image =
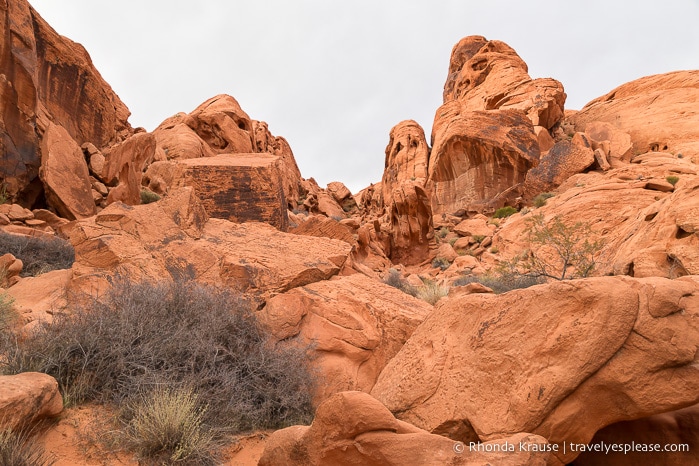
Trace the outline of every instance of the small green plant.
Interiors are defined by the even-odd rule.
[[[666,181],[672,185],[675,186],[677,182],[678,182],[680,178],[677,176],[672,175],[666,177]]]
[[[0,466],[50,466],[54,464],[56,460],[47,456],[44,450],[33,438],[32,432],[14,432],[10,430],[0,431]]]
[[[511,206],[507,206],[499,208],[495,211],[495,212],[493,216],[495,218],[505,218],[510,216],[518,212],[517,209]]]
[[[448,234],[449,233],[449,229],[446,227],[442,227],[436,232],[436,236],[441,239],[445,238]]]
[[[147,204],[159,201],[162,197],[160,195],[154,192],[144,188],[145,189],[141,189],[140,194],[141,204]]]
[[[127,425],[125,432],[128,443],[141,458],[161,463],[194,462],[199,465],[215,464],[215,459],[212,453],[216,450],[214,435],[203,422],[207,408],[199,403],[198,396],[190,389],[156,388],[138,398],[126,411]]]
[[[449,245],[453,247],[456,242],[459,239],[457,238],[453,238],[449,240]]]
[[[10,200],[10,196],[7,191],[7,185],[3,182],[0,186],[0,204],[5,204],[9,202]]]
[[[433,305],[437,303],[441,298],[448,295],[449,289],[447,286],[439,285],[435,281],[429,280],[425,280],[423,285],[418,290],[417,297]]]
[[[487,237],[484,235],[473,235],[472,238],[475,242],[479,244],[483,242],[483,240]]]
[[[533,205],[538,208],[543,206],[546,205],[548,199],[555,196],[553,195],[555,194],[548,192],[544,193],[541,193],[534,197],[533,201]]]
[[[492,254],[497,254],[499,252],[499,248],[494,246],[490,248],[489,251]]]
[[[443,257],[437,257],[433,259],[431,264],[433,268],[438,268],[442,270],[446,270],[451,264],[450,264],[449,260]]]

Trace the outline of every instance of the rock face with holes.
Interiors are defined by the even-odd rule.
[[[599,428],[612,423],[663,412],[699,402],[699,365],[697,359],[699,344],[699,280],[691,276],[675,280],[657,278],[599,277],[583,280],[559,282],[510,292],[502,295],[476,294],[455,297],[438,306],[416,330],[402,349],[383,370],[371,393],[401,419],[433,433],[444,434],[461,441],[501,439],[518,432],[531,432],[542,436],[552,443],[588,443]],[[550,464],[565,464],[575,459],[576,453],[558,451]]]
[[[462,39],[454,46],[451,56],[448,75],[444,88],[443,98],[445,103],[455,100],[461,101],[467,110],[517,109],[523,111],[534,125],[551,129],[563,118],[566,95],[560,82],[549,78],[532,80],[528,73],[528,66],[509,45],[497,40],[489,40],[481,36],[469,36]]]
[[[609,123],[614,129],[629,133],[634,154],[656,151],[670,152],[674,154],[682,154],[699,162],[699,70],[670,72],[669,73],[645,77],[622,85],[589,103],[579,112],[571,116],[569,121],[574,124],[577,131],[592,131],[592,127],[600,122]]]
[[[44,136],[41,129],[49,127],[49,123],[61,128],[78,146],[88,141],[101,148],[113,144],[131,132],[128,122],[129,111],[96,70],[83,47],[56,33],[25,0],[0,3],[0,28],[3,32],[0,42],[0,57],[2,73],[0,80],[0,99],[3,110],[0,116],[0,151],[3,155],[0,165],[0,176],[4,181],[8,194],[16,201],[30,207],[41,195],[43,187],[38,175],[42,154],[41,141]]]
[[[257,316],[269,329],[275,340],[280,341],[295,337],[303,347],[310,345],[310,356],[322,379],[315,397],[317,403],[335,393],[347,390],[359,390],[367,392],[372,388],[381,370],[400,349],[415,329],[432,310],[432,306],[397,289],[361,274],[355,274],[296,288],[271,298]]]
[[[433,237],[432,215],[429,192],[426,188],[427,171],[429,152],[423,129],[414,121],[410,120],[399,123],[391,129],[389,142],[385,154],[385,167],[381,185],[383,205],[389,219],[391,235],[391,245],[390,256],[393,261],[405,264],[416,264],[424,261],[429,253],[430,241]]]
[[[386,407],[366,393],[348,391],[336,394],[319,406],[311,426],[295,426],[274,432],[266,443],[264,452],[259,462],[259,466],[322,466],[326,465],[343,466],[357,465],[370,466],[414,465],[435,466],[447,464],[457,466],[495,464],[505,466],[523,465],[544,466],[550,454],[542,451],[533,451],[536,446],[546,446],[546,440],[538,435],[520,434],[483,445],[483,451],[469,451],[468,446],[456,445],[454,441],[438,435],[434,435],[407,423],[396,419]],[[505,442],[517,447],[515,451],[509,451]]]

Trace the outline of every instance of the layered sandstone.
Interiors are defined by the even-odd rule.
[[[0,428],[3,432],[7,430],[17,431],[31,428],[33,423],[43,418],[57,416],[63,409],[63,400],[58,390],[58,384],[54,378],[46,374],[33,372],[26,372],[21,374],[0,376]]]

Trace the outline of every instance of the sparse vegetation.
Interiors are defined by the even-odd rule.
[[[472,238],[475,242],[479,244],[482,243],[486,236],[482,235],[473,235]]]
[[[533,205],[538,208],[543,206],[546,205],[548,199],[555,196],[553,193],[545,192],[547,193],[541,193],[534,197],[533,201]]]
[[[0,254],[10,253],[23,262],[23,268],[20,275],[24,277],[29,276],[35,276],[53,270],[70,268],[74,261],[74,249],[70,243],[57,237],[50,238],[36,237],[27,237],[0,232]]]
[[[439,285],[435,281],[429,280],[425,280],[423,286],[418,289],[417,297],[433,305],[437,303],[441,298],[448,295],[449,289],[447,286]]]
[[[531,249],[513,260],[509,265],[510,270],[514,273],[518,271],[527,276],[551,278],[559,280],[588,277],[599,263],[599,256],[604,244],[601,240],[590,240],[593,236],[591,226],[584,222],[577,222],[571,225],[564,223],[560,217],[554,216],[550,221],[546,222],[543,215],[539,214],[527,219],[527,228],[525,232]]]
[[[173,389],[157,387],[134,402],[128,409],[130,416],[125,432],[128,445],[143,459],[157,462],[161,464],[186,462],[199,465],[216,465],[216,457],[210,453],[216,449],[214,433],[204,425],[203,420],[207,408],[201,404],[196,394],[190,389],[183,388]]]
[[[154,192],[144,188],[140,190],[140,194],[141,204],[147,204],[159,201],[162,197],[160,195]]]
[[[31,432],[15,432],[7,430],[0,432],[0,466],[52,466],[56,460],[47,456],[43,448],[33,440]]]
[[[69,314],[57,314],[52,324],[42,324],[34,332],[3,346],[2,369],[5,374],[32,371],[44,372],[56,378],[62,392],[73,404],[89,400],[120,406],[146,406],[150,400],[153,409],[164,408],[168,396],[176,397],[191,391],[192,401],[205,400],[208,408],[197,405],[196,416],[190,413],[189,430],[195,424],[204,430],[196,434],[205,437],[211,432],[217,435],[257,429],[279,428],[294,424],[307,423],[312,419],[311,395],[314,381],[306,362],[305,350],[283,345],[272,346],[244,300],[226,291],[204,287],[190,282],[178,281],[171,283],[132,283],[119,279],[105,296]],[[120,414],[126,431],[133,433],[151,420],[139,418],[141,409],[129,409]],[[163,406],[155,404],[154,397],[163,396]],[[157,390],[161,387],[170,389],[167,396]],[[207,452],[197,452],[199,458]]]
[[[400,290],[404,292],[413,296],[417,296],[419,290],[401,277],[401,273],[396,269],[390,268],[388,275],[383,279],[384,283]]]
[[[0,186],[0,204],[5,204],[9,202],[10,200],[10,196],[7,191],[7,187],[5,183],[3,182]]]
[[[493,217],[499,219],[508,217],[518,212],[517,209],[511,206],[506,206],[497,209],[494,214]]]
[[[677,176],[672,175],[666,177],[666,181],[672,185],[675,186],[677,182],[678,182],[680,178]]]
[[[17,317],[13,304],[14,304],[14,299],[5,292],[0,292],[0,333],[4,332],[10,329],[15,321]]]
[[[454,281],[453,286],[464,286],[473,283],[479,283],[491,289],[497,294],[504,293],[516,289],[527,288],[534,285],[543,283],[543,280],[539,278],[515,273],[509,273],[504,270],[492,275],[481,275],[483,276],[468,275],[461,277]]]
[[[446,227],[441,227],[436,233],[437,238],[443,239],[448,235],[449,231],[450,230]]]
[[[442,270],[446,270],[451,265],[449,260],[443,257],[437,257],[433,259],[431,264],[433,268],[438,268]]]

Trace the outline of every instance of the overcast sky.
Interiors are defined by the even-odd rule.
[[[699,0],[614,2],[609,0],[510,1],[316,0],[200,0],[29,0],[36,10],[61,34],[85,45],[97,68],[132,112],[130,124],[152,130],[164,119],[180,111],[190,112],[207,98],[224,92],[235,97],[251,118],[268,122],[271,133],[288,139],[304,178],[314,177],[322,187],[330,181],[342,181],[354,192],[381,178],[390,128],[402,120],[413,119],[422,124],[429,140],[434,113],[440,104],[452,46],[467,34],[506,41],[528,64],[531,77],[552,77],[562,82],[568,95],[566,108],[576,109],[621,84],[643,76],[683,69],[699,69]]]

